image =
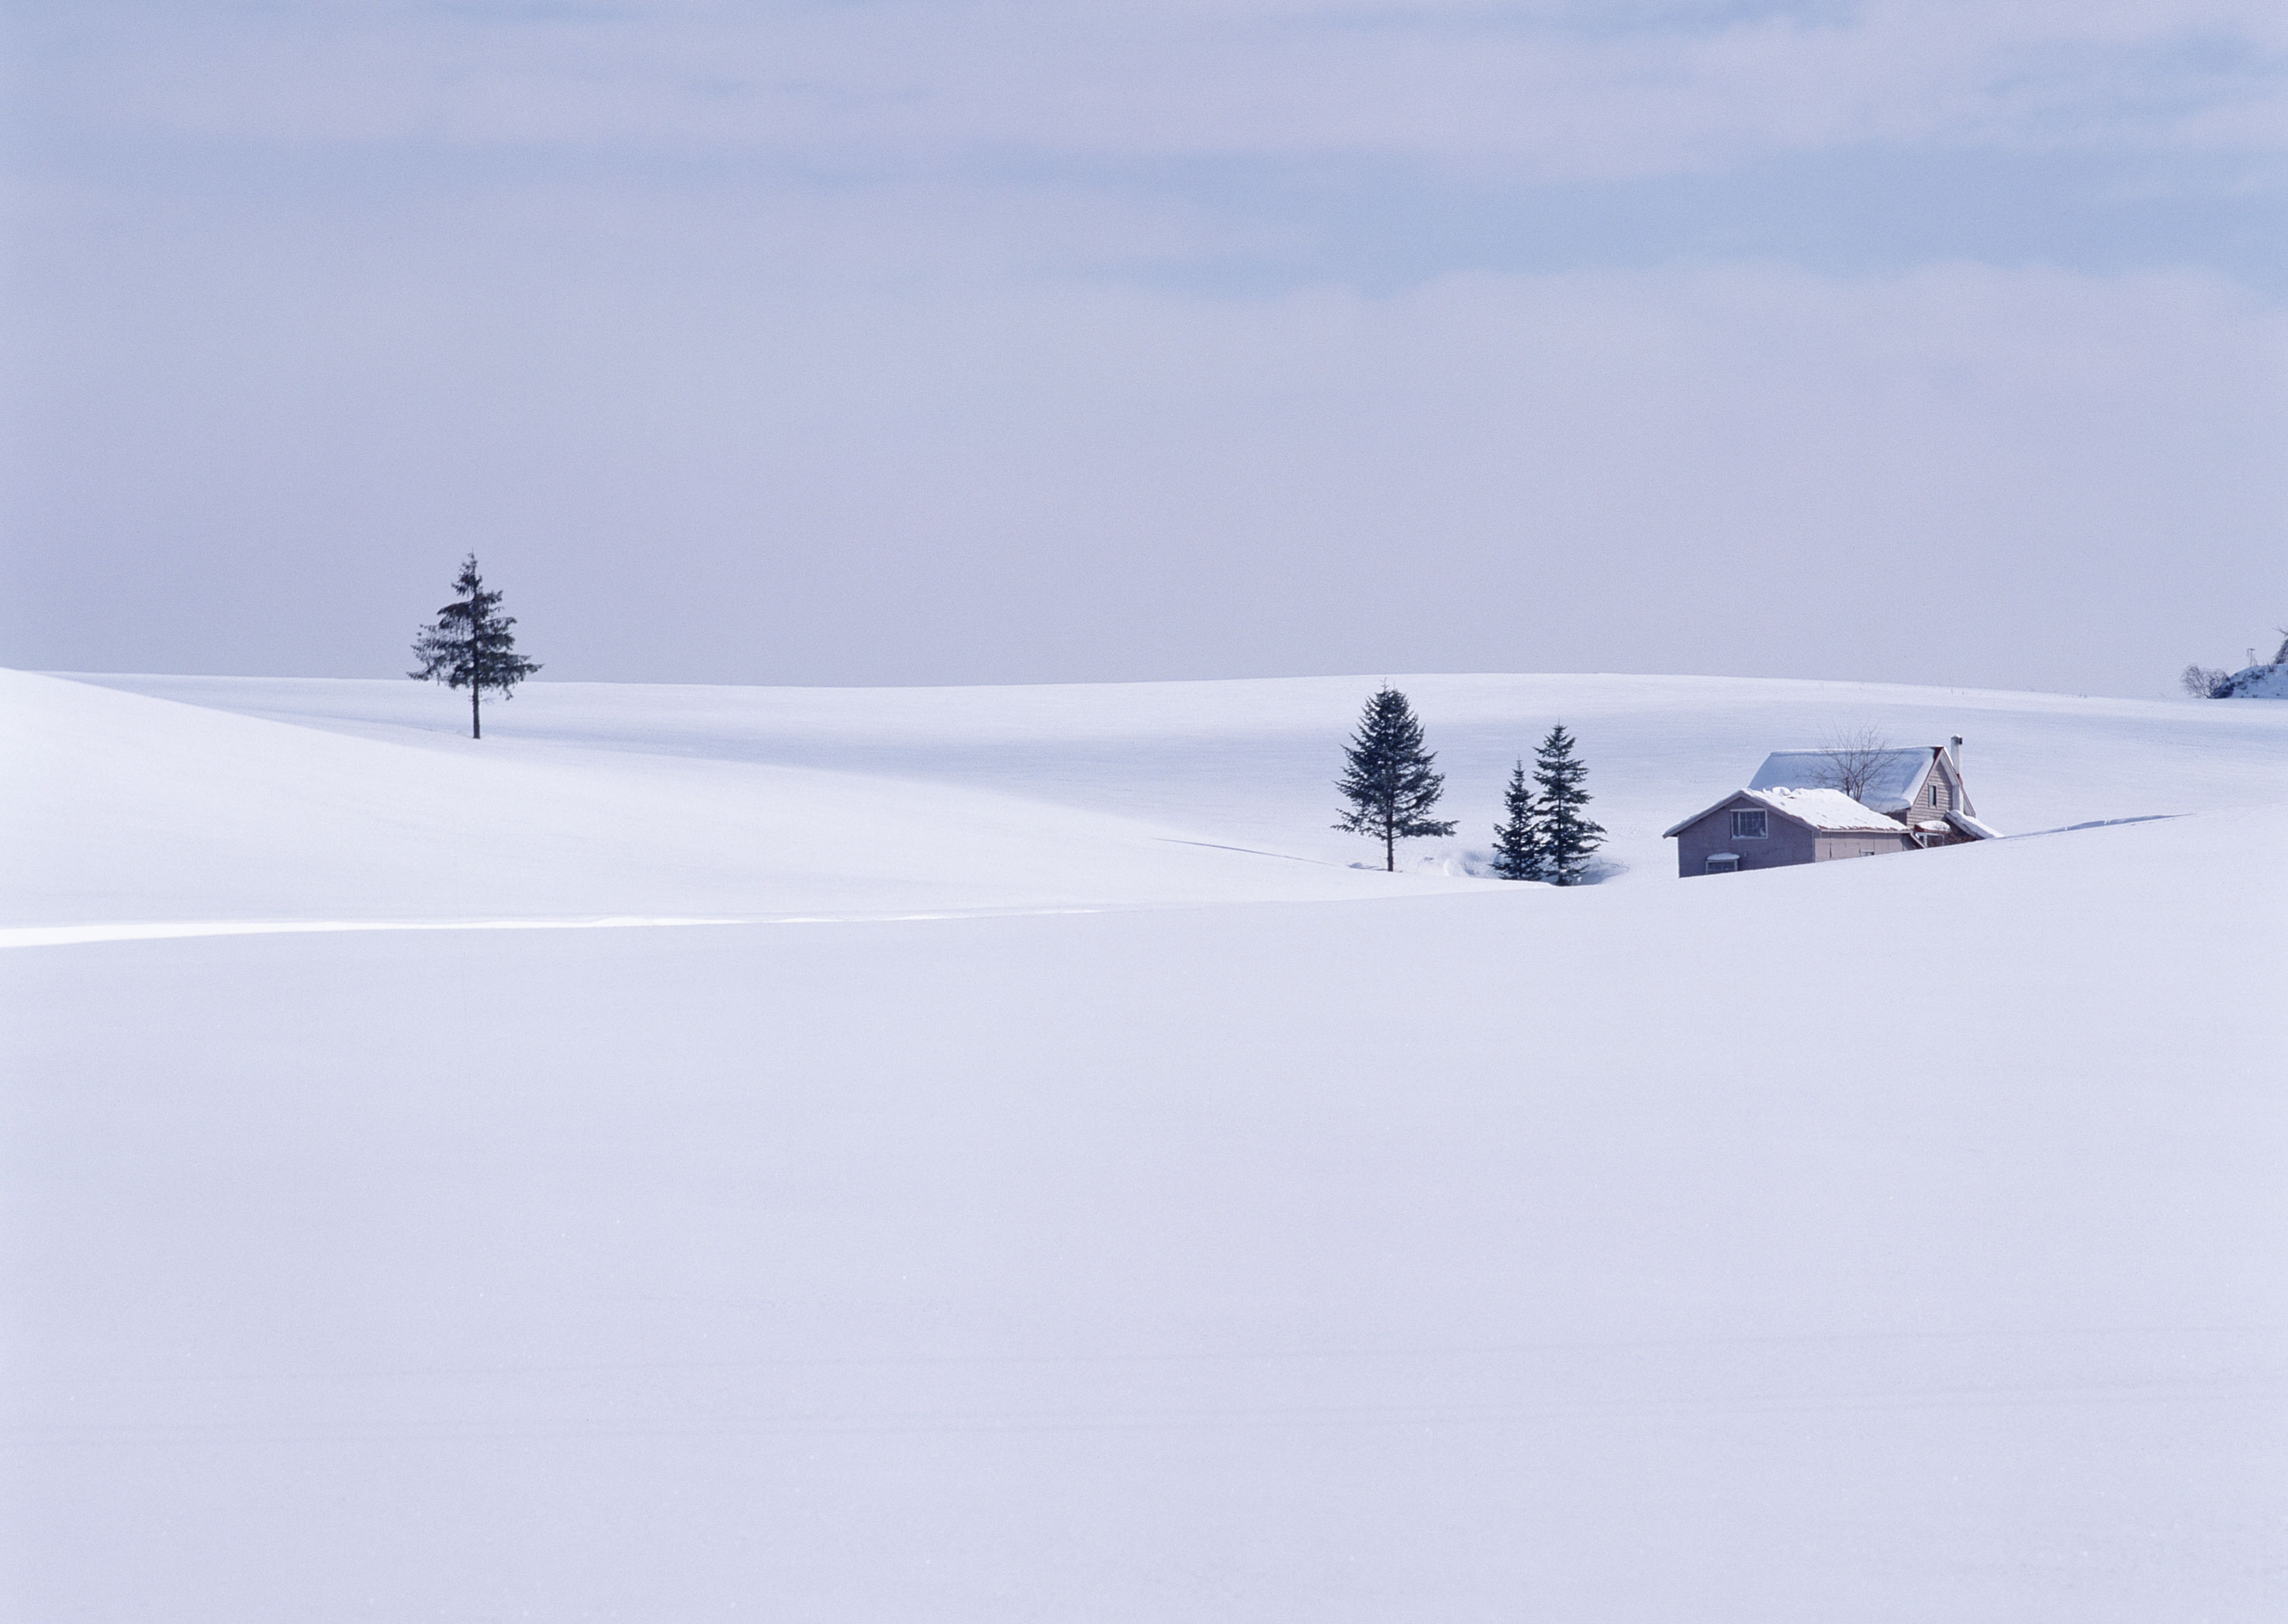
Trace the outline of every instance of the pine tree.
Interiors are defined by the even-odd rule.
[[[1521,760],[1516,765],[1505,794],[1505,809],[1508,820],[1496,826],[1493,871],[1501,878],[1515,881],[1537,881],[1545,877],[1535,826],[1537,808]]]
[[[484,589],[474,554],[470,554],[454,584],[459,598],[439,610],[437,622],[421,630],[412,647],[423,668],[408,674],[417,679],[443,681],[450,689],[468,688],[472,701],[472,738],[481,738],[480,705],[481,693],[489,689],[511,698],[514,685],[543,668],[516,654],[512,629],[516,621],[496,612],[504,594]]]
[[[1404,694],[1386,685],[1367,701],[1356,733],[1347,749],[1347,771],[1337,786],[1352,805],[1333,828],[1381,840],[1385,846],[1386,869],[1394,871],[1394,848],[1397,838],[1451,836],[1456,825],[1426,817],[1441,796],[1443,777],[1431,769],[1434,756],[1423,749],[1423,733]]]
[[[1574,757],[1575,741],[1560,724],[1554,725],[1537,749],[1534,781],[1539,790],[1532,844],[1545,878],[1555,885],[1569,886],[1580,883],[1590,854],[1602,843],[1603,828],[1578,814],[1592,797],[1580,787],[1587,776],[1586,765]]]

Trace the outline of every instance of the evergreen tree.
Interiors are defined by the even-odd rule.
[[[1574,757],[1575,741],[1560,724],[1554,725],[1537,749],[1534,782],[1539,789],[1532,844],[1542,868],[1542,877],[1560,886],[1579,883],[1591,853],[1602,843],[1603,828],[1581,816],[1579,811],[1592,797],[1581,786],[1586,777],[1587,766]]]
[[[1394,871],[1394,848],[1397,838],[1451,836],[1456,825],[1426,817],[1441,796],[1443,777],[1431,769],[1435,757],[1423,749],[1423,733],[1404,694],[1386,685],[1367,701],[1356,733],[1347,749],[1347,772],[1337,786],[1352,805],[1333,828],[1381,840],[1385,846],[1386,869]]]
[[[1534,797],[1521,760],[1516,764],[1504,796],[1507,822],[1496,825],[1493,870],[1501,878],[1515,881],[1538,881],[1545,877],[1535,825],[1537,812]]]
[[[468,688],[472,701],[472,738],[481,738],[481,693],[489,689],[511,698],[515,685],[543,668],[516,654],[512,629],[516,621],[496,612],[504,594],[484,589],[474,554],[470,554],[453,586],[460,597],[439,611],[437,622],[421,629],[412,647],[423,668],[408,674],[417,679],[443,681],[450,689]]]

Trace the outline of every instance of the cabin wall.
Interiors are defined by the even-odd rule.
[[[1762,840],[1730,838],[1730,812],[1735,809],[1768,810],[1743,796],[1718,809],[1680,831],[1677,837],[1680,877],[1705,875],[1707,857],[1717,851],[1739,853],[1741,871],[1818,861],[1814,833],[1771,812],[1767,819],[1768,836]]]
[[[1919,849],[1909,835],[1891,836],[1877,831],[1823,834],[1817,837],[1818,852],[1815,860],[1823,861],[1887,854]]]
[[[1964,811],[1959,785],[1947,772],[1941,760],[1934,760],[1915,791],[1911,811],[1906,815],[1910,820],[1941,819],[1950,811]],[[1937,797],[1934,803],[1931,796],[1934,789]]]
[[[1962,779],[1948,768],[1942,754],[1932,765],[1918,787],[1911,810],[1902,815],[1907,822],[1941,820],[1950,810],[1974,815]],[[1931,847],[1972,843],[1972,837],[1950,828],[1942,837],[1930,842]],[[1932,801],[1932,790],[1937,790],[1937,801]]]

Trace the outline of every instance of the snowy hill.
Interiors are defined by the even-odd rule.
[[[2288,663],[2276,661],[2246,668],[2228,677],[2226,690],[2216,697],[2251,699],[2288,699]]]
[[[493,710],[487,740],[473,743],[454,696],[415,683],[110,677],[77,683],[9,674],[8,750],[48,788],[6,830],[14,849],[36,854],[10,919],[44,925],[135,920],[831,915],[1386,896],[1393,883],[1351,872],[1376,854],[1331,828],[1340,747],[1372,677],[1013,689],[791,690],[536,684]],[[2260,709],[1834,684],[1676,677],[1406,677],[1449,781],[1446,810],[1463,822],[1455,841],[1412,844],[1409,889],[1480,870],[1509,767],[1558,719],[1580,735],[1613,871],[1633,883],[1673,881],[1674,852],[1659,833],[1678,817],[1744,783],[1768,749],[1812,743],[1843,721],[1917,743],[1966,734],[1969,781],[1982,818],[2006,830],[2288,802],[2288,720]]]
[[[1655,677],[1407,677],[1465,836],[1396,877],[1329,825],[1337,749],[1373,679],[890,692],[530,685],[470,744],[450,698],[416,685],[4,676],[5,1185],[11,1617],[103,1620],[2242,1620],[2278,1617],[2288,1563],[2282,1278],[2288,709]],[[1912,743],[1962,733],[1980,814],[2012,832],[2167,813],[2166,820],[1687,884],[1657,830],[1744,780],[1765,752],[1863,723]],[[1619,872],[1573,892],[1469,878],[1509,762],[1557,719],[1579,733]],[[580,923],[608,916],[775,922],[633,930],[397,931],[86,940],[283,924]]]
[[[9,809],[6,838],[26,858],[8,901],[8,923],[57,927],[128,922],[566,920],[602,916],[873,918],[913,915],[1382,894],[1389,886],[1344,866],[1219,849],[1215,838],[1017,795],[989,775],[911,776],[803,763],[671,705],[647,755],[624,748],[645,726],[621,690],[523,694],[481,743],[441,728],[348,725],[363,706],[396,699],[395,685],[331,684],[318,693],[347,701],[318,729],[47,678],[7,675],[6,749],[42,790]],[[544,729],[520,735],[516,724],[537,716]]]

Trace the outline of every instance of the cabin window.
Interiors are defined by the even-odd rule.
[[[1706,859],[1704,871],[1709,874],[1729,873],[1737,872],[1740,867],[1740,857],[1738,853],[1729,852],[1712,853]]]
[[[1735,839],[1762,839],[1768,837],[1768,813],[1762,810],[1746,811],[1735,810],[1730,814],[1731,837]]]

